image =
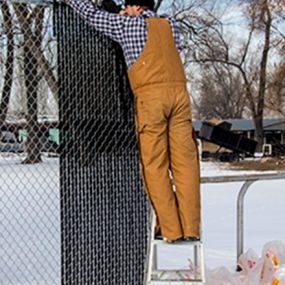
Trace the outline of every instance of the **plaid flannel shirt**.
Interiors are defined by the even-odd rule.
[[[130,68],[140,55],[145,45],[147,38],[147,27],[145,19],[147,17],[155,17],[156,15],[152,10],[145,10],[138,16],[133,16],[113,14],[100,9],[89,0],[67,0],[67,2],[79,15],[96,29],[120,44],[122,48],[127,66]],[[180,43],[180,35],[177,23],[173,17],[165,15],[169,22],[173,32],[173,36],[179,53],[182,49]]]

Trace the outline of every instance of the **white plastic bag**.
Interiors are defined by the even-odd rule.
[[[255,252],[254,250],[250,249],[248,251],[240,256],[238,261],[238,265],[241,269],[243,272],[243,273],[247,274],[250,270],[252,270],[254,266],[255,266],[259,259],[259,257]]]
[[[273,280],[274,280],[274,276],[276,272],[279,268],[280,264],[285,263],[285,244],[281,241],[273,241],[266,244],[263,249],[262,256],[258,258],[254,251],[250,250],[240,257],[239,264],[243,270],[244,277],[243,284],[248,285],[271,285]]]
[[[206,282],[207,285],[285,285],[285,244],[281,241],[274,241],[266,243],[264,247],[262,252],[262,256],[260,258],[251,248],[245,253],[241,255],[239,259],[238,264],[242,271],[237,273],[235,272],[231,273],[227,268],[223,267],[218,268],[214,270],[207,271]]]
[[[284,265],[280,266],[278,270],[275,272],[274,277],[271,283],[271,285],[285,285],[285,263]]]
[[[206,273],[206,284],[209,285],[242,285],[242,284],[239,278],[239,274],[230,272],[226,267],[220,267],[213,270],[207,270]]]
[[[260,285],[260,274],[262,270],[263,266],[263,259],[259,257],[258,256],[252,249],[249,249],[249,250],[240,256],[238,263],[239,267],[243,270],[240,273],[240,279],[242,280],[242,284],[247,285]]]

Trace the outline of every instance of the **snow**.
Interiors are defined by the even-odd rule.
[[[0,245],[0,283],[3,285],[50,285],[60,284],[60,215],[59,192],[59,168],[57,159],[45,159],[44,163],[33,165],[20,165],[23,157],[14,155],[0,159],[0,192],[1,196],[0,203]]]
[[[0,283],[4,285],[32,284],[41,285],[60,284],[60,211],[59,188],[59,162],[57,158],[45,158],[43,164],[29,165],[21,165],[22,157],[16,156],[2,157],[0,161],[0,188],[1,192],[0,207],[0,245]],[[237,195],[242,185],[241,181],[232,183],[203,184],[201,189],[202,199],[202,237],[204,242],[205,258],[206,267],[211,269],[223,266],[234,272],[236,265],[236,209]],[[264,244],[273,240],[280,240],[285,242],[284,209],[285,197],[284,180],[276,180],[257,182],[251,186],[245,198],[245,250],[251,248],[260,256]],[[164,268],[187,268],[188,260],[191,256],[188,248],[184,246],[175,247],[169,244],[160,248],[158,253],[159,265]],[[219,163],[202,163],[202,176],[245,175],[262,172],[236,171],[230,171],[224,168]],[[46,253],[43,257],[42,252]]]
[[[202,237],[204,245],[206,267],[211,269],[222,266],[225,266],[234,271],[236,267],[236,242],[237,196],[243,182],[233,182],[235,183],[202,184],[201,188],[202,200]],[[245,228],[244,237],[245,239],[244,250],[251,248],[260,255],[263,247],[266,242],[273,240],[281,240],[285,242],[285,229],[284,224],[285,212],[284,214],[285,198],[284,179],[280,180],[262,181],[254,183],[249,189],[246,195],[244,212],[245,222]],[[170,246],[166,246],[158,251],[161,256],[160,265],[164,268],[186,268],[189,256],[187,247],[179,247],[178,249]],[[250,171],[230,171],[221,167],[221,164],[209,163],[202,163],[202,176],[226,176],[239,175],[260,174],[266,172]],[[265,173],[275,173],[273,171]]]

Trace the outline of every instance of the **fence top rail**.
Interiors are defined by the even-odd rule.
[[[263,173],[244,175],[233,175],[225,176],[227,175],[221,176],[205,176],[201,177],[201,183],[203,184],[216,183],[238,182],[253,181],[264,180],[268,180],[285,179],[285,172],[272,172],[268,173]]]
[[[43,5],[51,5],[55,3],[55,2],[59,2],[61,1],[45,0],[9,0],[6,2],[11,3],[26,4]],[[0,0],[0,3],[4,1],[6,0]]]

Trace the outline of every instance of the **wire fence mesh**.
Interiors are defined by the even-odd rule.
[[[148,207],[139,174],[139,167],[134,123],[133,100],[120,47],[88,26],[66,5],[60,4],[13,2],[0,1],[0,46],[0,125],[1,129],[0,150],[0,242],[1,246],[0,273],[0,283],[4,285],[27,284],[43,285],[56,284],[143,284],[147,237]]]

